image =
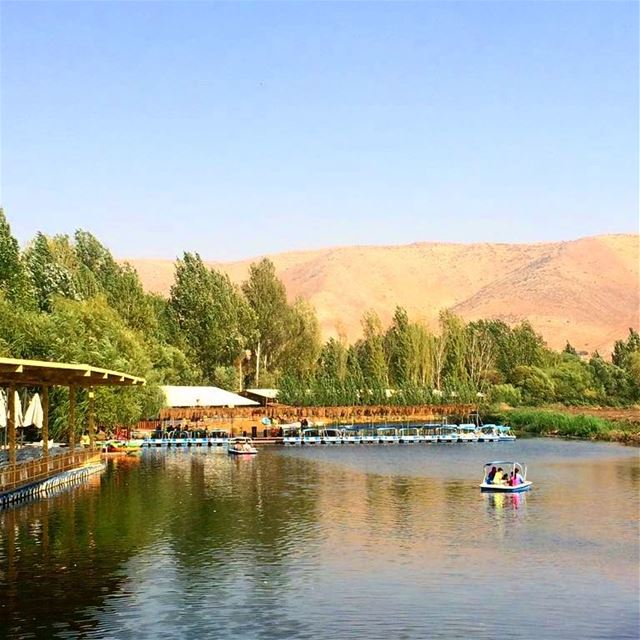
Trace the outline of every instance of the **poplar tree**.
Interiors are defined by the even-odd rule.
[[[39,308],[44,311],[50,312],[52,307],[52,301],[55,296],[60,296],[71,299],[79,299],[72,272],[64,265],[59,263],[54,255],[47,237],[39,232],[25,251],[24,258],[34,291],[35,298]]]
[[[34,306],[34,297],[26,271],[21,257],[17,240],[12,236],[10,226],[2,208],[0,208],[0,291],[8,301],[24,308],[30,308]]]
[[[246,336],[252,334],[253,317],[249,307],[227,275],[207,268],[198,254],[185,253],[182,260],[176,262],[175,281],[170,294],[170,304],[174,312],[176,321],[192,354],[208,381],[212,382],[216,381],[216,369],[221,366],[232,368],[246,347]]]
[[[250,339],[250,347],[253,351],[255,367],[255,384],[259,385],[261,372],[267,372],[271,367],[275,369],[288,339],[288,330],[291,324],[291,311],[288,304],[284,284],[277,278],[274,265],[269,259],[265,258],[259,262],[251,265],[249,271],[249,278],[242,286],[242,290],[255,317],[255,332]]]

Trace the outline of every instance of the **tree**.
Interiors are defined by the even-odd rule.
[[[444,365],[444,373],[447,386],[455,390],[465,387],[470,382],[466,365],[467,348],[467,335],[464,322],[460,318],[449,311],[445,311],[440,314],[440,326],[441,336],[446,346],[446,355]]]
[[[373,311],[368,311],[362,318],[363,333],[364,337],[358,348],[360,364],[365,383],[369,391],[373,393],[378,401],[384,401],[386,397],[386,390],[389,384],[388,377],[388,368],[384,346],[384,336],[378,315]]]
[[[288,321],[287,338],[280,357],[281,367],[283,371],[291,372],[303,377],[308,377],[313,373],[316,367],[321,349],[319,324],[313,307],[307,302],[300,298],[291,306]]]
[[[400,387],[409,383],[412,377],[413,370],[415,370],[415,363],[412,357],[413,355],[411,332],[408,315],[405,309],[401,307],[396,307],[392,323],[385,336],[385,348],[389,364],[389,376],[391,381],[394,386]]]
[[[287,302],[286,291],[284,285],[276,276],[274,264],[268,259],[264,258],[259,262],[251,265],[249,271],[249,278],[242,286],[242,290],[255,317],[255,332],[250,337],[250,347],[255,355],[255,385],[259,384],[261,367],[266,372],[270,367],[277,368],[281,355],[284,350],[288,337],[288,330],[291,325],[291,310]]]
[[[617,340],[614,345],[612,356],[612,361],[616,366],[627,369],[632,354],[640,351],[640,334],[632,328],[629,329],[629,334],[626,341],[622,340]]]
[[[12,236],[10,227],[2,208],[0,208],[0,290],[7,301],[25,308],[32,307],[34,303],[33,294],[25,268],[20,254],[17,240]]]
[[[38,307],[43,311],[50,312],[52,307],[52,301],[55,296],[60,296],[72,299],[79,299],[73,274],[65,265],[58,262],[51,248],[48,238],[39,232],[25,251],[24,258],[27,270],[30,277]]]
[[[83,297],[87,297],[92,292],[103,293],[109,302],[114,307],[129,326],[149,334],[154,333],[157,329],[157,322],[153,312],[153,306],[150,296],[145,293],[137,273],[129,264],[119,265],[114,259],[109,250],[105,247],[89,232],[78,230],[75,234],[75,252],[78,263],[78,289],[84,292]]]
[[[212,382],[216,380],[216,369],[221,366],[233,366],[246,347],[246,336],[251,334],[253,316],[245,301],[226,275],[216,271],[207,269],[198,254],[185,253],[183,259],[176,262],[175,282],[171,289],[170,303],[177,323],[188,345],[189,351],[203,372],[206,379]]]
[[[519,365],[514,371],[514,382],[515,386],[521,389],[523,399],[525,403],[535,405],[555,400],[555,386],[553,381],[545,371],[539,367],[527,365]]]
[[[494,368],[495,358],[495,352],[490,325],[485,321],[481,320],[467,324],[466,331],[466,344],[465,361],[468,377],[474,390],[485,391],[488,383],[489,373]]]

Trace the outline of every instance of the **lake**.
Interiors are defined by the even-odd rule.
[[[637,638],[639,625],[639,522],[640,468],[638,450],[617,445],[540,438],[493,444],[263,448],[255,458],[237,459],[208,450],[147,450],[139,457],[112,458],[103,474],[53,497],[0,512],[0,635],[15,638],[305,638],[339,640],[349,638],[545,638]],[[514,458],[525,463],[534,486],[530,493],[515,495],[482,494],[478,488],[485,461]]]

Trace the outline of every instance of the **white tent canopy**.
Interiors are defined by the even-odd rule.
[[[43,410],[39,394],[35,393],[32,398],[23,418],[23,425],[26,426],[33,425],[40,429],[42,428],[43,420]]]
[[[225,407],[248,406],[259,406],[259,403],[248,399],[236,394],[217,387],[199,386],[162,386],[161,388],[165,395],[165,407]]]

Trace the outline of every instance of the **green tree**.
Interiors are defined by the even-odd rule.
[[[363,332],[363,340],[355,347],[358,349],[360,365],[366,388],[367,393],[372,394],[374,402],[384,402],[386,398],[386,390],[389,385],[388,367],[384,345],[384,335],[379,317],[373,310],[363,314],[362,322]]]
[[[514,385],[521,390],[523,399],[526,404],[536,405],[547,402],[550,402],[556,399],[555,384],[545,370],[539,367],[527,365],[521,365],[516,367],[513,377]]]
[[[38,306],[41,310],[51,312],[52,301],[55,296],[60,296],[72,299],[79,299],[73,274],[65,265],[58,262],[51,248],[48,238],[41,233],[38,233],[24,253],[24,259],[31,281]]]
[[[280,359],[288,339],[288,332],[292,324],[291,315],[291,310],[288,304],[284,284],[277,278],[274,265],[269,259],[265,258],[259,262],[251,265],[249,271],[249,278],[242,286],[242,290],[255,317],[255,331],[250,337],[250,347],[254,353],[255,373],[255,384],[259,385],[261,372],[265,372],[272,368],[276,369],[280,363]]]
[[[612,355],[612,363],[617,366],[624,369],[628,368],[631,355],[640,351],[640,334],[632,328],[630,328],[627,340],[618,340],[614,343],[614,347]]]
[[[189,352],[203,372],[206,380],[213,383],[216,379],[216,369],[221,366],[225,367],[234,366],[246,347],[246,334],[251,335],[253,316],[245,301],[226,275],[216,271],[207,269],[198,254],[185,253],[183,259],[176,262],[175,282],[171,289],[170,303],[177,323],[188,345]]]
[[[2,208],[0,208],[0,290],[7,301],[25,308],[33,306],[34,300],[28,277],[21,257],[17,240],[12,236],[10,226]]]
[[[287,338],[280,356],[281,367],[283,371],[292,372],[303,377],[307,377],[313,374],[317,365],[321,348],[319,324],[313,307],[307,302],[299,298],[291,305],[288,321]]]
[[[149,334],[157,331],[157,321],[153,313],[154,309],[150,296],[145,293],[137,273],[129,264],[119,265],[114,259],[109,250],[105,247],[89,232],[78,230],[75,234],[75,251],[78,262],[78,289],[82,290],[85,298],[93,291],[103,293],[109,302],[118,312],[129,326]]]
[[[417,369],[415,361],[411,328],[406,310],[401,307],[396,307],[392,323],[385,336],[385,349],[389,365],[389,377],[392,384],[397,387],[401,387],[414,381],[412,373]]]

